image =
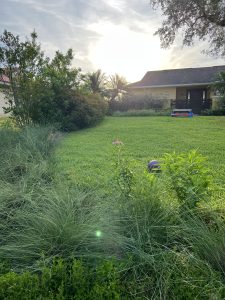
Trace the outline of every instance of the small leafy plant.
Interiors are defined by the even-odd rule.
[[[207,199],[210,193],[210,189],[212,181],[212,177],[210,174],[209,170],[206,166],[206,158],[204,157],[195,150],[193,150],[187,153],[176,154],[175,152],[171,154],[165,154],[164,159],[164,168],[166,173],[170,176],[173,189],[174,189],[181,204],[191,209],[197,206],[200,200]]]

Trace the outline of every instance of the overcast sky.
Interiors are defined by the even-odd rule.
[[[160,49],[160,44],[159,37],[153,35],[159,26],[162,19],[160,12],[156,12],[152,10],[149,4],[149,0],[30,0],[0,0],[0,28],[1,33],[6,29],[23,37],[28,36],[31,31],[36,30],[43,49],[47,55],[52,56],[57,49],[65,52],[68,48],[73,48],[75,56],[74,62],[74,66],[81,67],[83,71],[92,71],[101,69],[108,74],[118,73],[126,77],[129,82],[140,80],[147,71],[163,69],[206,66],[225,64],[224,60],[205,56],[201,52],[207,44],[198,42],[194,47],[188,48],[182,48],[178,37],[176,42],[170,49],[166,50]]]

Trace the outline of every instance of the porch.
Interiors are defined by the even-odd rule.
[[[196,114],[200,114],[202,110],[210,109],[212,106],[212,100],[210,96],[210,91],[209,87],[205,86],[193,87],[189,86],[191,87],[180,87],[176,88],[176,99],[171,102],[173,108],[182,109],[192,109],[192,112]]]

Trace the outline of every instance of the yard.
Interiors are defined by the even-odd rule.
[[[0,299],[68,299],[97,300],[188,299],[225,299],[225,224],[224,219],[225,139],[225,117],[196,117],[188,119],[177,119],[169,117],[109,117],[97,127],[62,135],[51,127],[31,126],[18,131],[6,126],[0,130],[0,147],[1,153],[0,176],[0,214],[1,218],[0,235]],[[148,160],[156,159],[164,163],[161,174],[153,174],[146,172]],[[111,144],[116,138],[123,142],[122,146]],[[202,155],[209,160],[204,161]]]
[[[170,153],[174,151],[178,153],[185,152],[195,149],[204,156],[208,157],[208,164],[210,168],[214,173],[217,180],[223,183],[225,178],[225,117],[205,117],[183,118],[159,117],[109,117],[98,127],[68,134],[61,143],[56,152],[58,172],[64,175],[67,179],[73,183],[85,184],[91,186],[103,186],[109,184],[110,178],[113,173],[113,162],[115,159],[115,145],[112,145],[112,141],[118,138],[124,143],[123,150],[123,157],[129,160],[135,160],[136,165],[141,169],[145,169],[148,161],[154,159],[159,159],[166,153]]]

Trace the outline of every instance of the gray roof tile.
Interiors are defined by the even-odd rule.
[[[137,87],[138,88],[145,87],[145,86],[149,87],[154,86],[170,86],[194,84],[206,84],[214,82],[218,73],[224,71],[225,71],[225,65],[221,66],[208,67],[196,68],[174,69],[167,70],[155,71],[151,71],[147,72],[141,81],[128,85],[128,87],[133,88]]]

